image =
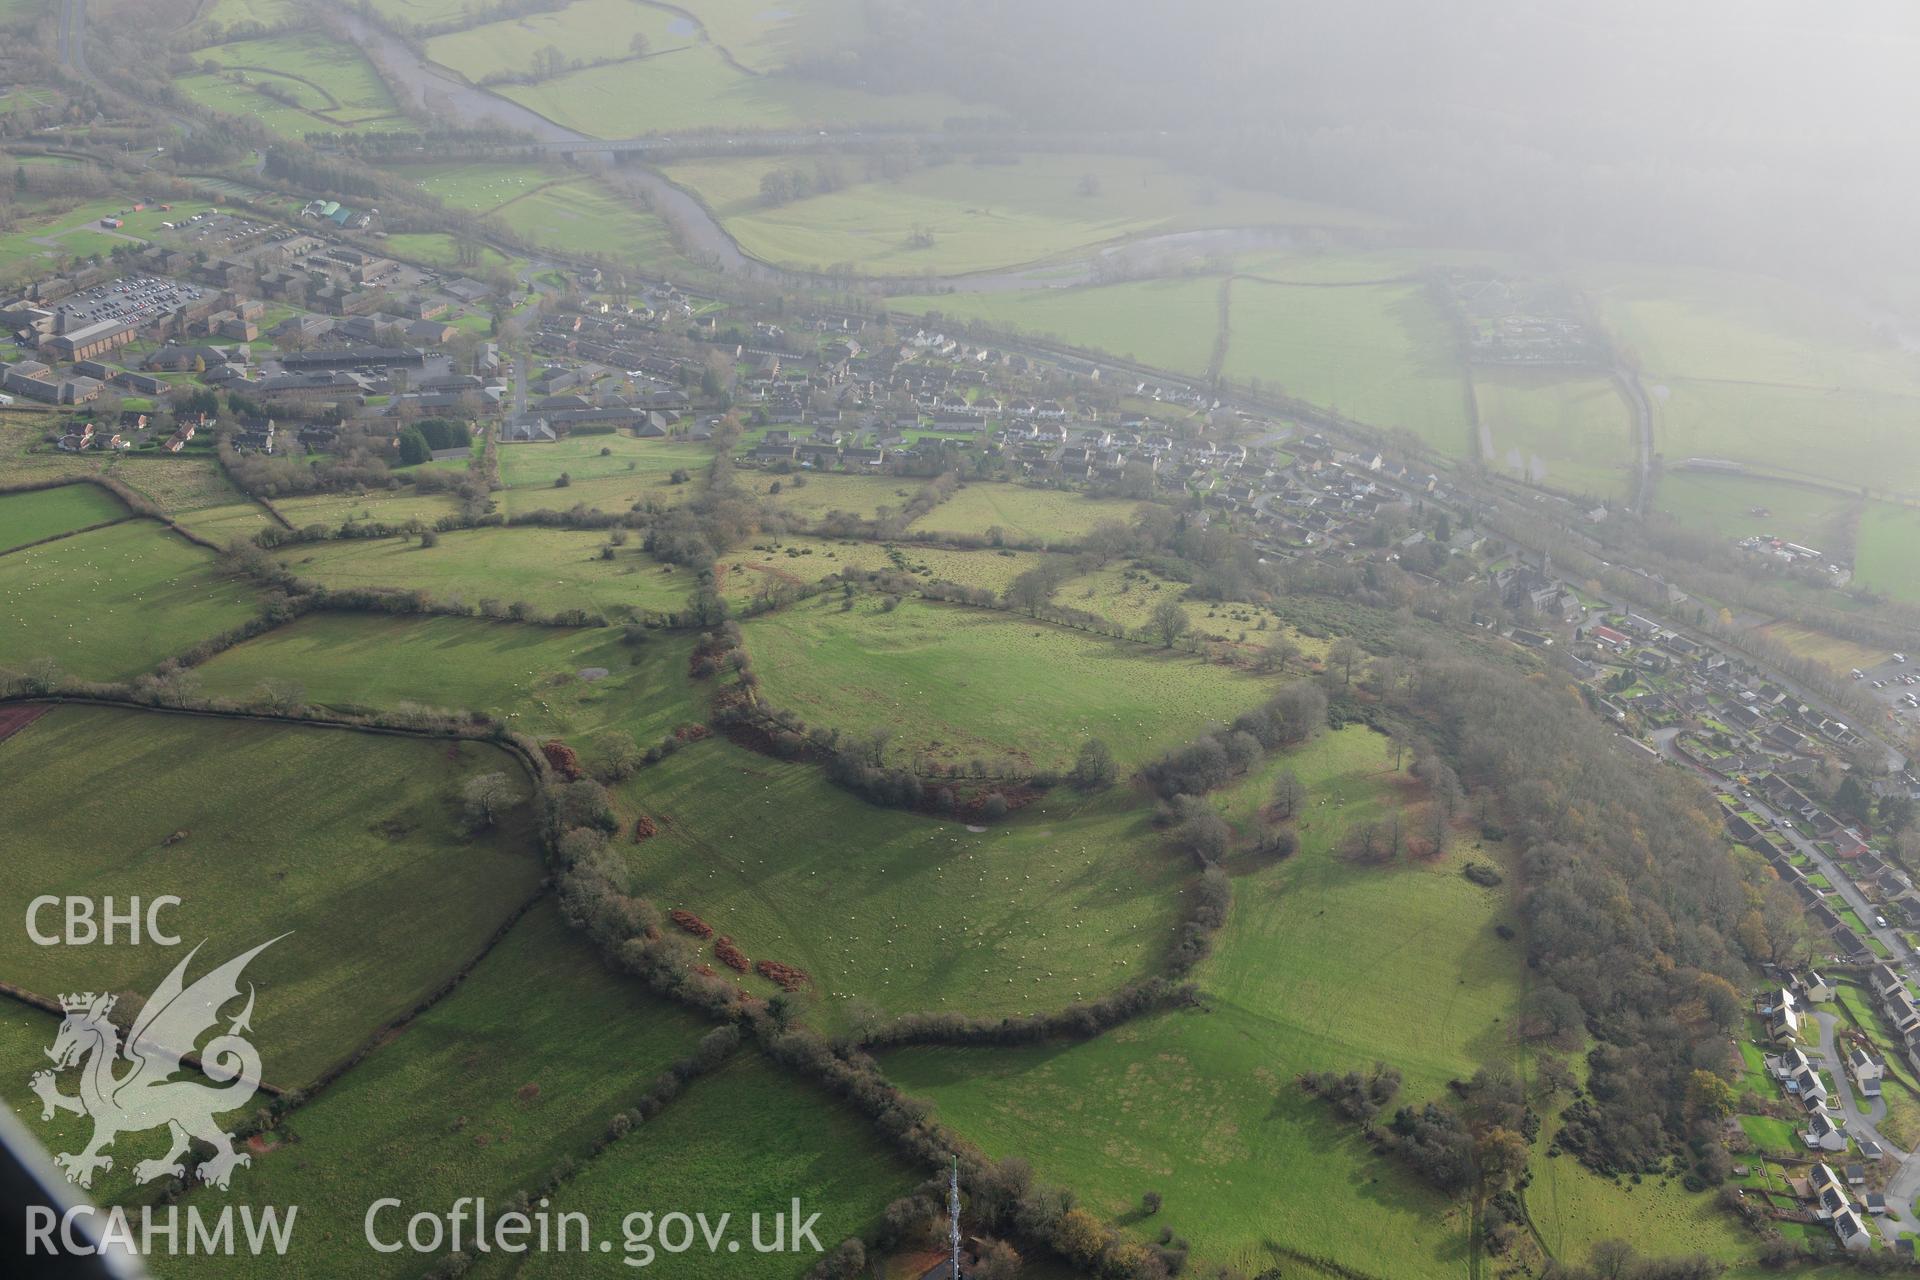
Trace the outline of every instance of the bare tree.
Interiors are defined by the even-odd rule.
[[[490,828],[496,824],[501,814],[519,804],[523,798],[505,772],[491,772],[474,777],[463,785],[461,795],[466,814],[475,828]]]

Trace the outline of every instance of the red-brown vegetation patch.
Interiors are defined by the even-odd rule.
[[[5,740],[46,714],[52,709],[48,704],[22,704],[9,706],[0,706],[0,742]]]
[[[633,831],[633,841],[637,843],[647,840],[657,834],[658,828],[654,821],[645,814],[638,816]]]
[[[673,737],[678,741],[684,743],[691,743],[703,740],[711,736],[711,729],[706,724],[697,722],[689,722],[676,727],[673,731]]]
[[[763,976],[788,992],[797,992],[810,983],[810,975],[803,970],[780,962],[762,959],[755,964],[755,970]]]
[[[585,775],[576,752],[561,740],[555,739],[543,744],[542,750],[551,767],[567,782],[578,780]]]
[[[713,936],[714,932],[713,928],[693,912],[681,908],[670,911],[669,918],[675,925],[698,938],[705,939]]]
[[[730,937],[722,935],[715,941],[714,952],[716,958],[733,970],[743,973],[748,972],[751,967],[749,959],[737,946]]]

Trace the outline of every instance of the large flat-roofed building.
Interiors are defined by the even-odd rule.
[[[42,347],[58,358],[66,360],[85,360],[108,353],[132,341],[136,332],[132,326],[116,320],[104,320],[54,333],[42,342]]]

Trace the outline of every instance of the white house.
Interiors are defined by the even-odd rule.
[[[1768,1058],[1767,1061],[1771,1072],[1777,1080],[1785,1082],[1793,1079],[1803,1072],[1813,1070],[1813,1065],[1802,1049],[1796,1046],[1788,1048],[1781,1053]]]
[[[1884,1076],[1884,1065],[1863,1049],[1856,1047],[1849,1052],[1847,1059],[1848,1069],[1864,1097],[1878,1097],[1881,1092],[1881,1081]]]
[[[1793,1077],[1787,1082],[1788,1091],[1798,1096],[1804,1105],[1810,1109],[1824,1106],[1829,1096],[1825,1085],[1817,1072],[1810,1069],[1804,1071]]]
[[[1847,1144],[1847,1135],[1822,1109],[1810,1114],[1808,1129],[1802,1132],[1802,1140],[1809,1149],[1832,1152],[1845,1151]]]
[[[1852,1252],[1867,1251],[1871,1246],[1871,1239],[1864,1221],[1856,1210],[1849,1208],[1833,1217],[1833,1225],[1836,1236],[1843,1249]]]

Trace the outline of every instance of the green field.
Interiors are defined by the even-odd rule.
[[[1910,602],[1920,602],[1920,510],[1883,503],[1868,504],[1860,522],[1856,555],[1855,578],[1860,584],[1895,599]]]
[[[1467,411],[1468,388],[1446,321],[1424,287],[1416,284],[1329,288],[1281,285],[1242,279],[1233,284],[1230,318],[1231,334],[1223,369],[1227,377],[1310,402],[1374,427],[1408,429],[1445,457],[1471,457],[1473,446]]]
[[[239,41],[199,50],[195,59],[246,72],[293,94],[301,107],[312,110],[338,126],[355,126],[393,115],[395,102],[370,63],[355,46],[314,33],[297,33],[289,35]]]
[[[1658,271],[1610,267],[1591,271],[1617,344],[1637,360],[1654,401],[1658,449],[1671,462],[1690,456],[1727,458],[1853,485],[1908,492],[1920,485],[1920,461],[1906,445],[1914,415],[1920,411],[1920,359],[1901,349],[1836,295],[1761,277],[1686,270]]]
[[[66,454],[41,443],[48,424],[37,416],[0,414],[0,465],[9,483],[36,483],[83,476],[108,476],[141,494],[170,516],[244,501],[241,495],[231,486],[213,458],[206,456],[105,456],[91,451],[84,455]]]
[[[109,492],[88,483],[15,494],[0,494],[0,554],[34,542],[125,517],[127,512],[123,504]]]
[[[424,592],[442,602],[458,600],[472,607],[492,598],[505,603],[524,602],[545,613],[581,609],[612,618],[635,610],[671,612],[683,608],[696,583],[693,573],[658,563],[630,542],[609,561],[600,555],[607,536],[591,532],[529,528],[495,528],[442,533],[435,548],[399,539],[359,539],[291,547],[278,554],[295,575],[329,587],[394,588]]]
[[[876,275],[957,274],[1052,260],[1146,235],[1213,228],[1351,225],[1363,215],[1223,186],[1153,159],[1097,154],[1038,153],[1013,162],[958,162],[920,166],[900,178],[866,181],[858,157],[829,162],[848,186],[769,207],[761,197],[761,179],[772,171],[798,169],[812,178],[820,169],[814,160],[784,156],[689,160],[666,167],[668,176],[703,199],[746,253],[758,259],[805,270],[845,264]]]
[[[732,1232],[742,1245],[739,1254],[707,1252],[703,1244],[684,1254],[627,1255],[696,1280],[762,1277],[797,1280],[818,1260],[809,1248],[782,1255],[759,1255],[749,1249],[751,1214],[763,1215],[765,1241],[772,1239],[772,1220],[800,1196],[805,1216],[818,1211],[817,1234],[824,1248],[831,1251],[843,1238],[871,1230],[888,1202],[911,1191],[932,1170],[915,1170],[882,1144],[870,1125],[847,1105],[803,1084],[749,1052],[742,1052],[721,1069],[694,1082],[682,1097],[593,1162],[554,1198],[553,1210],[586,1212],[598,1235],[612,1238],[616,1258],[625,1253],[624,1221],[631,1212],[707,1211],[709,1223],[723,1213],[732,1214]],[[632,1268],[550,1252],[529,1254],[513,1275],[526,1278],[633,1273]]]
[[[1851,540],[1852,497],[1832,491],[1755,477],[1669,468],[1661,474],[1656,489],[1656,508],[1684,523],[1693,525],[1730,541],[1763,533],[1829,551]]]
[[[538,164],[493,164],[448,163],[410,166],[396,171],[428,192],[440,198],[448,207],[481,214],[487,213],[544,185],[567,176],[565,171]]]
[[[180,514],[175,517],[180,524],[194,533],[224,547],[235,539],[250,540],[259,532],[270,527],[278,527],[263,507],[252,501],[210,507]]]
[[[1062,789],[988,829],[868,805],[826,781],[818,765],[777,762],[715,739],[686,748],[620,786],[620,801],[655,818],[661,833],[639,844],[622,844],[639,889],[665,909],[690,908],[751,957],[797,965],[813,976],[802,1004],[832,1027],[869,1010],[891,1013],[938,1010],[988,1015],[1040,1012],[1101,994],[1157,971],[1171,939],[1188,873],[1182,860],[1166,851],[1139,801],[1119,789],[1089,800]],[[763,995],[774,989],[756,975],[742,982]]]
[[[269,130],[295,138],[307,133],[402,127],[406,123],[383,82],[357,46],[314,32],[297,33],[214,45],[194,52],[195,62],[218,64],[222,71],[175,77],[173,84],[198,104],[219,112],[253,118]]]
[[[696,1017],[650,996],[640,983],[608,973],[585,939],[567,929],[556,906],[544,902],[516,924],[457,990],[376,1050],[343,1080],[293,1116],[278,1134],[284,1143],[235,1176],[234,1193],[258,1203],[299,1204],[303,1245],[284,1259],[235,1258],[210,1270],[233,1275],[418,1275],[419,1259],[376,1255],[364,1243],[362,1226],[369,1204],[383,1195],[399,1196],[411,1206],[392,1220],[401,1223],[417,1207],[443,1211],[461,1196],[485,1196],[496,1205],[539,1184],[562,1158],[585,1160],[613,1114],[634,1105],[660,1070],[692,1050],[704,1027]]]
[[[429,526],[442,517],[459,514],[460,506],[456,499],[446,493],[422,493],[408,486],[391,490],[377,490],[358,494],[326,493],[274,499],[273,505],[295,529],[317,524],[333,528],[349,522],[377,523],[399,525],[415,519]]]
[[[666,439],[638,439],[623,433],[579,434],[554,443],[501,445],[498,452],[501,478],[510,488],[549,490],[564,472],[575,482],[594,479],[625,480],[637,495],[651,495],[682,487],[673,485],[670,477],[675,470],[685,470],[693,480],[703,480],[714,453],[710,446],[700,443]],[[543,494],[543,504],[564,509],[578,500],[567,488]]]
[[[868,518],[875,517],[883,506],[898,511],[916,493],[922,482],[916,479],[848,474],[808,472],[796,475],[747,476],[744,482],[756,492],[768,494],[769,504],[784,512],[810,520],[815,520],[836,510]],[[772,494],[771,486],[780,485],[780,493]]]
[[[748,599],[778,585],[808,585],[843,571],[904,573],[921,583],[945,581],[1001,593],[1015,576],[1051,557],[1046,553],[1019,551],[956,551],[922,546],[911,542],[893,543],[785,537],[764,540],[726,552],[716,567],[720,590],[731,599]]]
[[[1081,288],[1040,288],[1022,292],[901,296],[889,302],[901,314],[925,317],[924,323],[937,328],[941,319],[963,320],[1109,354],[1185,374],[1198,375],[1206,373],[1220,327],[1220,280],[1214,277],[1143,281]]]
[[[1352,728],[1283,757],[1308,786],[1311,807],[1300,825],[1301,851],[1287,861],[1262,863],[1237,874],[1231,918],[1197,976],[1207,996],[1204,1009],[1145,1017],[1088,1043],[1019,1050],[916,1049],[889,1054],[882,1065],[909,1093],[934,1101],[940,1117],[994,1156],[1020,1155],[1046,1180],[1073,1186],[1089,1209],[1146,1235],[1165,1226],[1194,1242],[1197,1275],[1224,1264],[1249,1275],[1271,1266],[1296,1269],[1279,1250],[1297,1249],[1377,1277],[1457,1276],[1467,1247],[1465,1215],[1392,1164],[1373,1156],[1351,1125],[1298,1090],[1296,1073],[1388,1061],[1406,1073],[1402,1099],[1416,1102],[1441,1095],[1448,1080],[1514,1055],[1501,1026],[1517,1006],[1524,963],[1520,944],[1499,939],[1494,926],[1513,919],[1506,891],[1479,889],[1459,874],[1463,853],[1416,865],[1357,867],[1331,852],[1349,822],[1376,815],[1393,779],[1385,738]],[[1166,1207],[1151,1220],[1127,1213],[1147,1188],[1163,1193]]]
[[[460,21],[465,19],[473,7],[471,0],[371,0],[371,7],[391,20],[406,24],[426,25]]]
[[[1295,643],[1306,657],[1323,657],[1329,644],[1287,628],[1278,612],[1248,604],[1185,599],[1186,584],[1159,577],[1148,570],[1119,562],[1063,581],[1053,595],[1055,605],[1094,613],[1135,632],[1148,626],[1157,607],[1168,599],[1177,602],[1188,617],[1193,633],[1240,643],[1243,632],[1246,646],[1257,650],[1282,634]],[[1258,629],[1262,619],[1268,623],[1266,632]]]
[[[1032,622],[1017,615],[911,600],[886,613],[875,599],[861,600],[851,613],[827,596],[745,623],[746,644],[769,701],[808,722],[855,733],[892,732],[891,753],[903,759],[921,754],[950,764],[1012,756],[1041,769],[1065,769],[1087,737],[1104,738],[1124,768],[1197,736],[1210,721],[1226,722],[1263,701],[1273,684],[1183,653]]]
[[[1495,469],[1537,485],[1593,498],[1626,497],[1632,488],[1634,454],[1633,421],[1627,405],[1609,379],[1594,376],[1578,377],[1557,371],[1476,369],[1473,383],[1481,425],[1492,450],[1485,461]]]
[[[728,50],[738,62],[757,72],[770,73],[784,69],[796,59],[815,57],[849,46],[867,33],[862,7],[853,0],[810,0],[803,10],[738,4],[727,0],[685,0],[674,7],[695,15],[710,40]]]
[[[728,65],[719,51],[708,45],[690,45],[635,62],[627,61],[573,72],[533,85],[505,85],[498,92],[559,124],[593,137],[617,138],[701,128],[742,127],[760,129],[868,124],[937,126],[952,117],[994,114],[938,93],[877,95],[798,78],[750,76]]]
[[[249,586],[217,574],[211,554],[150,521],[130,521],[11,553],[0,560],[0,667],[21,668],[44,657],[56,660],[62,674],[90,680],[121,680],[139,675],[193,644],[246,621],[255,611],[255,595]]]
[[[1035,542],[1056,547],[1074,545],[1100,522],[1129,523],[1142,504],[1126,499],[1089,497],[1070,490],[1050,490],[1010,484],[976,483],[963,486],[950,498],[912,524],[917,531],[978,537],[987,536],[997,526],[1009,542]]]
[[[260,991],[255,1017],[268,1082],[300,1085],[353,1050],[382,1023],[403,1014],[460,967],[540,881],[528,806],[520,806],[499,831],[475,837],[459,821],[456,792],[465,778],[494,769],[520,776],[511,758],[491,747],[102,708],[62,707],[0,744],[0,801],[14,830],[34,832],[34,859],[6,863],[4,896],[16,923],[37,895],[179,896],[183,903],[162,920],[188,947],[206,941],[199,963],[211,966],[284,933],[247,971]],[[161,947],[38,947],[16,928],[0,946],[5,979],[48,996],[90,983],[115,991],[149,992],[184,953]]]
[[[547,183],[490,211],[489,216],[500,221],[536,245],[567,253],[609,256],[625,262],[659,262],[675,253],[666,223],[631,201],[623,199],[590,178],[582,178]]]
[[[64,199],[41,205],[29,204],[18,207],[7,231],[0,235],[0,270],[32,274],[64,259],[78,260],[97,254],[104,260],[114,248],[151,236],[160,222],[170,216],[156,212],[132,213],[127,199],[111,198],[71,203]],[[108,216],[122,216],[126,225],[114,233],[100,229],[99,220]]]
[[[458,618],[413,618],[314,613],[225,652],[195,670],[204,695],[249,700],[266,680],[297,683],[308,702],[338,709],[392,709],[408,705],[484,712],[524,734],[569,739],[591,760],[593,735],[616,729],[648,747],[680,724],[705,719],[704,699],[698,698],[686,672],[692,643],[689,636],[663,633],[638,646],[628,646],[610,629],[567,630]]]
[[[1693,1193],[1666,1179],[1647,1179],[1640,1183],[1602,1178],[1567,1154],[1550,1159],[1538,1150],[1532,1166],[1535,1173],[1525,1201],[1546,1246],[1560,1259],[1584,1258],[1593,1245],[1606,1240],[1630,1240],[1644,1255],[1674,1257],[1698,1254],[1728,1262],[1752,1258],[1755,1243],[1710,1195]],[[1740,1117],[1743,1125],[1754,1117]]]
[[[486,24],[431,38],[425,46],[429,60],[455,70],[473,82],[499,74],[532,72],[535,52],[551,47],[569,63],[629,57],[632,38],[644,34],[654,54],[661,55],[688,43],[671,32],[677,21],[664,9],[636,4],[631,0],[575,0],[561,8]]]
[[[454,237],[443,233],[403,233],[388,236],[384,242],[385,250],[394,257],[461,273],[509,268],[521,260],[509,258],[498,250],[488,247],[482,248],[480,265],[476,266],[462,265],[459,261],[459,248]]]

